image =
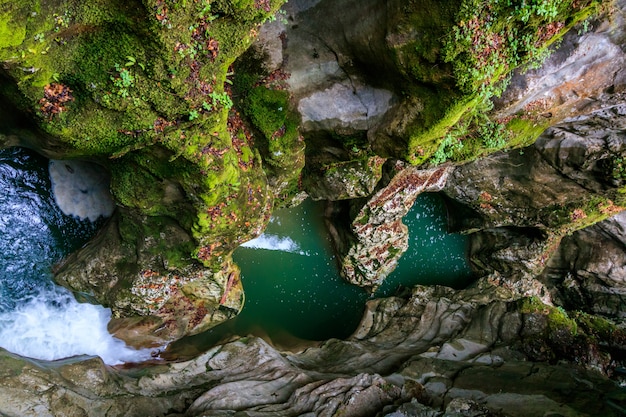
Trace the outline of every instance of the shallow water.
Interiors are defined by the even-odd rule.
[[[54,264],[89,240],[103,223],[104,219],[95,222],[85,221],[63,214],[54,202],[48,171],[48,160],[22,148],[0,150],[0,249],[0,346],[18,354],[44,360],[53,360],[78,355],[99,355],[109,364],[147,359],[150,353],[127,349],[123,342],[110,336],[106,328],[110,315],[110,310],[94,305],[77,303],[69,291],[53,284],[51,270]]]

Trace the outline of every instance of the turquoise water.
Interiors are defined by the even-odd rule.
[[[451,234],[447,232],[447,211],[445,203],[440,195],[432,193],[424,193],[419,196],[409,213],[404,217],[403,222],[409,227],[409,248],[401,258],[396,269],[386,279],[377,292],[376,296],[389,296],[402,287],[411,287],[417,284],[426,285],[443,285],[455,288],[463,288],[470,284],[473,280],[467,256],[469,241],[467,236],[458,234]]]
[[[140,352],[129,349],[120,341],[111,337],[105,328],[110,318],[110,311],[100,306],[78,303],[69,291],[54,284],[51,271],[54,264],[89,240],[103,224],[104,219],[94,222],[85,221],[63,214],[53,200],[48,172],[48,160],[23,148],[13,148],[0,151],[0,249],[0,346],[15,353],[38,359],[52,360],[83,354],[98,355],[111,364],[149,358],[149,352]]]
[[[275,329],[306,340],[321,340],[333,337],[344,338],[350,335],[358,325],[364,309],[364,303],[371,297],[366,292],[343,281],[338,274],[338,269],[329,237],[323,222],[323,204],[307,201],[300,206],[292,209],[277,211],[263,235],[236,250],[234,258],[242,271],[242,280],[246,296],[246,304],[238,319],[271,329]],[[467,259],[468,240],[466,236],[446,233],[447,211],[442,198],[436,194],[421,194],[404,220],[409,228],[410,237],[409,248],[400,261],[397,268],[385,281],[375,296],[390,296],[403,287],[411,287],[417,284],[439,284],[462,288],[472,280]]]
[[[302,205],[291,209],[277,210],[263,235],[239,248],[234,252],[234,259],[241,268],[246,300],[243,311],[238,317],[207,332],[172,345],[169,350],[172,356],[192,356],[231,335],[255,334],[287,346],[295,342],[289,338],[316,340],[348,337],[360,322],[366,301],[372,297],[361,289],[346,283],[341,279],[323,219],[324,203],[305,201]],[[440,284],[460,288],[470,283],[472,279],[467,259],[468,240],[466,236],[446,233],[447,213],[443,199],[438,194],[424,194],[419,196],[414,206],[404,219],[410,231],[410,247],[400,261],[397,269],[388,277],[375,296],[390,296],[404,288],[420,284]]]
[[[251,333],[266,336],[275,341],[289,341],[289,337],[307,340],[319,340],[348,337],[355,329],[362,317],[366,301],[372,297],[360,288],[345,283],[339,275],[336,261],[323,219],[323,203],[306,201],[301,205],[291,209],[277,210],[263,235],[239,248],[234,252],[234,259],[240,267],[246,300],[243,310],[237,318],[221,326],[172,346],[171,351],[182,351],[194,345],[199,351],[215,343],[226,335]],[[400,261],[397,269],[392,273],[374,296],[389,296],[406,287],[422,284],[441,284],[458,288],[466,286],[472,279],[467,259],[468,237],[446,233],[447,213],[443,199],[438,194],[421,194],[404,220],[410,231],[409,248]]]
[[[323,204],[306,201],[296,208],[276,211],[264,234],[235,251],[234,259],[242,271],[242,280],[246,296],[246,302],[238,320],[289,334],[302,339],[315,340],[349,336],[359,322],[369,295],[361,289],[347,283],[340,278],[330,238],[326,232],[323,216]]]

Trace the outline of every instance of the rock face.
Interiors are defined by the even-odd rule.
[[[46,369],[5,352],[0,355],[2,367],[0,412],[7,415],[36,416],[82,415],[139,416],[155,415],[182,416],[225,416],[234,414],[263,416],[332,415],[351,415],[426,416],[457,412],[461,415],[484,415],[543,416],[549,412],[572,416],[617,416],[623,404],[619,390],[599,373],[571,365],[533,362],[540,354],[563,360],[575,356],[581,365],[606,371],[608,362],[600,346],[606,343],[623,350],[617,339],[624,336],[621,330],[594,338],[588,336],[592,330],[581,326],[574,330],[574,321],[530,298],[520,302],[506,300],[511,294],[480,302],[480,292],[456,292],[443,288],[416,288],[407,299],[393,298],[371,302],[364,320],[355,336],[345,341],[332,340],[297,354],[281,354],[260,339],[248,338],[216,347],[192,360],[133,370],[107,368],[96,358]]]
[[[343,233],[335,226],[330,225],[336,232],[332,234],[335,239],[335,245],[342,256],[340,260],[342,276],[349,282],[365,288],[373,292],[378,288],[386,276],[394,270],[400,257],[408,249],[408,229],[402,222],[402,218],[407,214],[420,193],[440,191],[444,186],[450,170],[446,167],[424,170],[405,166],[399,161],[393,168],[396,172],[388,184],[371,197],[360,209],[354,209],[349,233]]]
[[[210,14],[208,4],[170,7],[161,0],[128,3],[112,0],[90,5],[72,0],[62,5],[49,3],[42,8],[29,1],[7,3],[0,14],[0,56],[3,100],[24,113],[38,126],[25,136],[22,124],[3,138],[3,144],[28,146],[53,159],[95,161],[111,174],[111,192],[118,208],[115,220],[98,240],[70,259],[58,272],[58,282],[68,284],[72,290],[111,307],[118,319],[123,319],[128,343],[142,344],[149,340],[160,343],[211,327],[236,313],[241,308],[240,287],[229,255],[236,246],[260,233],[267,222],[273,199],[258,151],[251,147],[252,135],[238,112],[232,112],[231,80],[226,80],[229,66],[250,44],[256,27],[275,12],[280,2],[215,3]],[[280,119],[276,137],[285,149],[302,148],[294,122],[283,128]],[[296,178],[304,162],[293,162]],[[289,121],[294,117],[286,107],[282,114]],[[168,331],[155,334],[164,322]]]
[[[623,212],[588,228],[576,232],[564,238],[555,254],[548,263],[541,277],[549,289],[555,302],[569,309],[578,309],[597,314],[623,319],[625,315],[624,308],[624,288],[626,276],[626,269],[624,254],[626,216]]]
[[[599,1],[563,2],[554,10],[528,3],[457,1],[294,0],[287,8],[286,21],[261,30],[268,63],[263,75],[239,63],[240,76],[230,80],[229,65],[240,56],[280,1],[215,2],[146,2],[99,2],[97,10],[71,0],[73,15],[62,14],[46,3],[36,15],[25,3],[5,3],[0,18],[0,55],[7,81],[3,93],[36,116],[47,136],[29,136],[24,142],[55,158],[96,157],[112,174],[112,193],[120,208],[96,240],[58,266],[57,280],[89,300],[112,306],[111,331],[136,345],[151,346],[205,330],[237,313],[244,301],[237,268],[230,260],[232,249],[264,229],[275,199],[283,203],[305,187],[314,197],[331,201],[328,212],[346,278],[373,291],[406,249],[406,230],[401,221],[420,192],[441,190],[449,197],[454,229],[472,233],[471,259],[480,279],[462,292],[440,287],[415,287],[402,296],[370,301],[360,326],[347,340],[329,340],[299,352],[280,352],[259,338],[243,337],[189,359],[166,351],[152,363],[116,368],[105,367],[98,358],[45,364],[0,352],[0,415],[165,416],[297,416],[302,415],[469,416],[622,415],[626,404],[618,385],[626,344],[622,309],[624,170],[624,27],[621,17],[626,1],[616,1],[617,12],[587,35],[564,33],[603,5]],[[564,43],[542,69],[514,75],[509,88],[489,111],[489,101],[503,76],[562,37]],[[230,84],[243,112],[230,111]],[[7,145],[21,144],[11,135],[0,138]],[[296,109],[300,114],[305,137],[299,136]],[[304,178],[300,181],[305,141],[307,145]]]

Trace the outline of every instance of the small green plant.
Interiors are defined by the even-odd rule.
[[[134,57],[132,56],[127,56],[127,61],[124,66],[127,67],[131,67],[135,65],[136,64],[143,70],[145,71],[145,67],[142,63],[138,63]]]
[[[264,23],[277,21],[278,20],[281,24],[286,25],[288,24],[287,15],[285,10],[281,9],[279,9],[275,14],[271,14],[267,16],[264,20]]]
[[[211,11],[211,5],[210,1],[207,0],[203,0],[201,4],[202,8],[202,9],[199,14],[199,18],[202,19],[206,20],[210,22],[218,18],[218,16],[217,15],[213,15]]]
[[[55,26],[54,31],[58,33],[61,29],[65,29],[69,27],[70,19],[71,21],[70,17],[69,12],[65,11],[63,15],[61,15],[54,13],[53,16],[55,22]]]
[[[619,156],[612,158],[612,165],[611,169],[612,173],[612,177],[616,180],[622,180],[626,179],[626,160],[622,156]]]
[[[209,95],[212,101],[213,107],[217,107],[217,103],[227,109],[231,109],[233,105],[232,99],[230,97],[226,92],[221,93],[211,92]],[[204,105],[206,103],[203,103],[203,107]]]
[[[199,112],[196,110],[191,110],[189,113],[189,121],[192,121],[198,118],[199,116]]]
[[[510,139],[510,132],[505,127],[505,126],[499,123],[487,120],[478,126],[478,134],[483,144],[487,148],[498,149],[504,147]]]
[[[435,165],[439,165],[449,159],[457,152],[461,151],[463,147],[463,144],[461,140],[459,140],[457,136],[451,133],[447,133],[444,137],[440,143],[438,148],[432,156],[430,162]]]
[[[134,87],[135,79],[134,75],[125,67],[123,67],[116,63],[115,68],[117,72],[117,76],[111,76],[111,81],[112,79],[114,85],[117,89],[117,95],[123,98],[127,98],[129,95],[129,88]]]

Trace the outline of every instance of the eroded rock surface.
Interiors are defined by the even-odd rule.
[[[626,225],[626,216],[623,212],[604,221],[565,237],[555,254],[548,263],[541,279],[545,282],[557,303],[568,309],[578,309],[593,313],[621,319],[626,318],[624,299],[626,292],[626,261],[624,257],[624,250],[626,243],[625,229]]]
[[[438,192],[444,187],[450,170],[446,167],[423,170],[397,162],[392,169],[393,173],[390,182],[378,191],[361,206],[356,204],[352,207],[350,228],[347,232],[344,225],[338,224],[343,218],[329,225],[337,250],[340,254],[341,274],[349,282],[373,291],[380,285],[386,276],[394,270],[400,257],[408,249],[408,228],[402,222],[402,218],[408,213],[419,194],[423,192]]]
[[[296,354],[282,354],[258,338],[246,338],[213,348],[193,360],[134,369],[112,369],[93,359],[46,368],[4,352],[0,356],[2,367],[0,412],[7,415],[36,416],[82,415],[137,416],[157,415],[180,416],[229,416],[237,412],[247,416],[350,415],[438,415],[479,410],[483,415],[543,416],[548,412],[571,416],[593,415],[616,416],[623,402],[619,389],[601,374],[612,369],[601,346],[607,342],[615,349],[624,349],[617,341],[621,331],[595,338],[588,336],[589,329],[580,326],[575,334],[571,327],[572,320],[530,299],[515,301],[515,294],[492,287],[490,291],[502,294],[485,303],[478,292],[457,292],[442,287],[416,288],[407,298],[392,298],[370,302],[368,315],[356,335],[346,341],[332,340]],[[561,360],[576,360],[581,367],[563,364],[536,363],[540,356],[554,354]]]

